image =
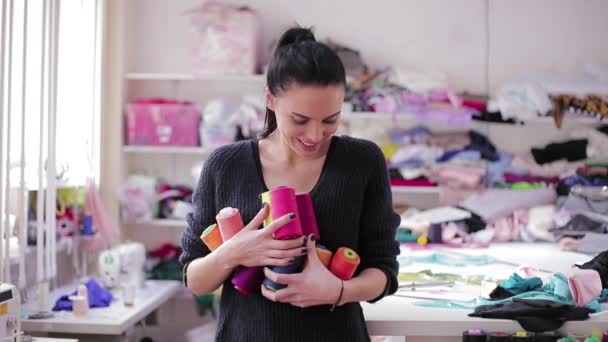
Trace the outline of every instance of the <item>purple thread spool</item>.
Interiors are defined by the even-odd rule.
[[[607,331],[603,333],[602,342],[608,342],[608,331]]]
[[[285,266],[275,266],[270,269],[275,272],[281,274],[290,274],[300,272],[303,266],[307,256],[297,256],[292,264]],[[270,290],[275,291],[288,287],[283,284],[279,284],[267,278],[263,282],[264,286]]]
[[[274,239],[284,240],[297,238],[303,235],[295,192],[293,188],[282,186],[270,191],[270,196],[272,219],[275,220],[285,215],[293,213],[296,215],[296,218],[279,229],[274,234]]]
[[[233,276],[231,281],[234,286],[237,290],[245,295],[250,295],[259,292],[261,285],[264,279],[263,267],[240,267],[237,271]]]
[[[486,340],[486,333],[483,331],[478,329],[474,329],[472,330],[468,330],[463,332],[463,336],[462,341],[465,342],[485,342]]]
[[[312,199],[310,194],[305,193],[303,194],[297,194],[296,199],[302,230],[304,235],[309,236],[310,234],[314,234],[318,242],[320,240],[320,236],[317,222],[314,210]]]
[[[441,223],[435,223],[430,225],[428,237],[429,239],[429,243],[434,243],[439,244],[443,243],[442,238],[442,227]]]

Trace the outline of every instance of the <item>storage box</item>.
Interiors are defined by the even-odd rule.
[[[199,132],[199,128],[201,121],[201,115],[199,110],[195,105],[188,103],[178,103],[167,101],[153,101],[145,100],[127,105],[126,114],[126,140],[128,145],[169,146],[200,146]]]

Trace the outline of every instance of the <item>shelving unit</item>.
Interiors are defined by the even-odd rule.
[[[200,75],[176,73],[128,73],[124,76],[126,80],[139,81],[201,81],[210,82],[208,81],[221,82],[225,81],[230,82],[240,81],[238,82],[265,82],[267,76],[258,74],[250,75]]]
[[[214,150],[210,148],[200,147],[190,147],[168,146],[145,146],[127,145],[123,147],[123,152],[133,154],[175,154],[188,155],[207,156]]]
[[[146,222],[145,222],[130,224],[128,225],[137,226],[162,227],[173,228],[179,228],[183,229],[187,226],[187,222],[184,218],[184,220],[174,219],[156,219]]]

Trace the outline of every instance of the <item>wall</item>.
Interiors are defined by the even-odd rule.
[[[541,69],[568,71],[585,62],[608,62],[608,45],[599,43],[599,38],[608,33],[608,22],[604,19],[608,10],[608,2],[601,0],[578,1],[574,0],[515,0],[511,1],[477,0],[444,1],[440,0],[388,0],[376,2],[368,1],[326,0],[293,1],[251,0],[235,1],[230,2],[250,5],[259,11],[261,26],[261,58],[267,60],[272,40],[277,39],[283,29],[297,22],[305,26],[314,25],[319,39],[329,38],[360,50],[367,63],[376,67],[390,65],[437,70],[447,73],[450,85],[457,89],[486,94],[486,56],[489,56],[489,83],[491,90],[513,75]],[[189,23],[185,11],[199,4],[202,0],[133,0],[128,2],[127,23],[128,71],[165,72],[189,72]]]

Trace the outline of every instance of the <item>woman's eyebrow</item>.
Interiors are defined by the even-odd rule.
[[[310,117],[306,116],[305,115],[294,112],[291,113],[299,117],[306,119],[310,119]],[[331,118],[335,116],[336,116],[342,112],[340,111],[339,111],[335,113],[330,115],[323,119],[324,120]]]

